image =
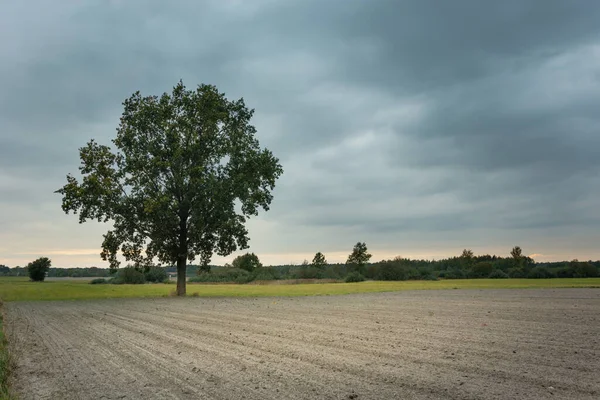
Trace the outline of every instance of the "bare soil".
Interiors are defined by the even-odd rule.
[[[534,399],[599,399],[600,391],[600,289],[558,289],[506,290],[469,290],[423,291],[297,298],[226,299],[204,298],[120,299],[95,301],[7,303],[5,320],[12,349],[18,359],[13,385],[20,399]]]

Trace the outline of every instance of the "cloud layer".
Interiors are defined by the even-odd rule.
[[[149,95],[168,91],[180,78],[189,86],[210,82],[233,98],[243,97],[256,111],[254,121],[261,144],[273,150],[284,166],[271,211],[250,223],[251,248],[268,263],[300,262],[320,250],[341,262],[357,241],[366,241],[377,259],[401,255],[430,258],[458,254],[462,248],[505,254],[517,243],[538,259],[599,259],[600,215],[597,200],[600,192],[600,6],[591,1],[517,0],[491,3],[469,0],[441,3],[437,1],[354,0],[321,2],[316,0],[204,1],[37,1],[4,5],[0,18],[0,52],[4,61],[0,67],[0,262],[13,266],[50,253],[57,266],[103,265],[89,250],[100,246],[103,225],[77,225],[76,218],[62,214],[59,196],[52,193],[63,184],[66,173],[78,170],[77,149],[93,137],[106,144],[114,136],[123,100],[136,90]]]

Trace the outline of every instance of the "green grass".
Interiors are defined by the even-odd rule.
[[[551,288],[570,287],[600,287],[600,278],[564,279],[487,279],[389,282],[371,281],[356,283],[335,283],[283,285],[188,284],[188,295],[196,294],[201,297],[248,297],[283,296],[338,295],[356,293],[383,292],[406,290],[445,289]],[[25,278],[0,277],[0,298],[6,301],[53,300],[69,300],[138,297],[154,297],[167,296],[175,289],[175,285],[161,284],[127,285],[91,285],[84,281],[68,281],[30,282]]]

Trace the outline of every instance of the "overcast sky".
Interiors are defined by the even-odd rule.
[[[157,95],[170,90],[181,78],[189,89],[200,83],[214,84],[232,100],[241,97],[256,111],[254,121],[261,145],[273,151],[285,169],[277,185],[271,210],[250,222],[251,250],[267,264],[299,262],[321,250],[330,262],[344,262],[356,241],[365,241],[376,260],[397,256],[435,258],[458,255],[465,247],[479,253],[507,254],[515,244],[537,260],[600,259],[600,1],[554,0],[525,1],[438,0],[221,0],[207,1],[29,0],[0,2],[0,264],[23,265],[42,255],[52,258],[54,266],[108,266],[99,259],[101,236],[108,228],[95,222],[79,225],[76,216],[63,214],[60,195],[52,193],[64,184],[66,173],[78,173],[78,149],[92,138],[108,145],[115,134],[123,100],[139,89],[144,95]],[[235,255],[213,258],[214,264],[232,260]]]

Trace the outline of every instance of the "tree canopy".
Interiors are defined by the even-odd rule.
[[[90,220],[112,222],[113,228],[104,235],[101,256],[115,270],[119,265],[119,253],[137,269],[147,269],[155,263],[177,264],[178,277],[177,294],[184,296],[186,263],[200,257],[200,264],[207,264],[214,253],[225,256],[239,249],[247,248],[249,239],[245,224],[247,219],[258,214],[259,209],[268,210],[276,181],[283,172],[278,160],[269,150],[261,148],[255,136],[256,129],[249,123],[254,111],[247,108],[243,99],[230,101],[212,85],[200,84],[196,90],[187,90],[181,81],[171,91],[160,96],[142,96],[138,91],[125,101],[113,148],[91,141],[80,150],[82,180],[78,181],[73,175],[67,175],[67,184],[56,192],[63,194],[62,207],[66,213],[78,213],[80,223]]]
[[[51,265],[51,260],[46,257],[41,257],[32,262],[27,265],[28,271],[29,276],[32,281],[40,281],[38,282],[44,281],[47,273]]]
[[[327,262],[323,253],[319,252],[317,252],[314,257],[312,261],[312,264],[314,267],[321,268],[325,267],[327,264]]]
[[[263,267],[257,255],[253,253],[246,253],[235,258],[232,262],[232,267],[245,270],[251,272],[256,268]]]
[[[367,248],[366,243],[362,242],[358,242],[354,247],[352,252],[349,256],[347,260],[347,264],[351,264],[356,265],[358,271],[361,272],[363,271],[364,267],[369,261],[372,255],[367,252]]]

